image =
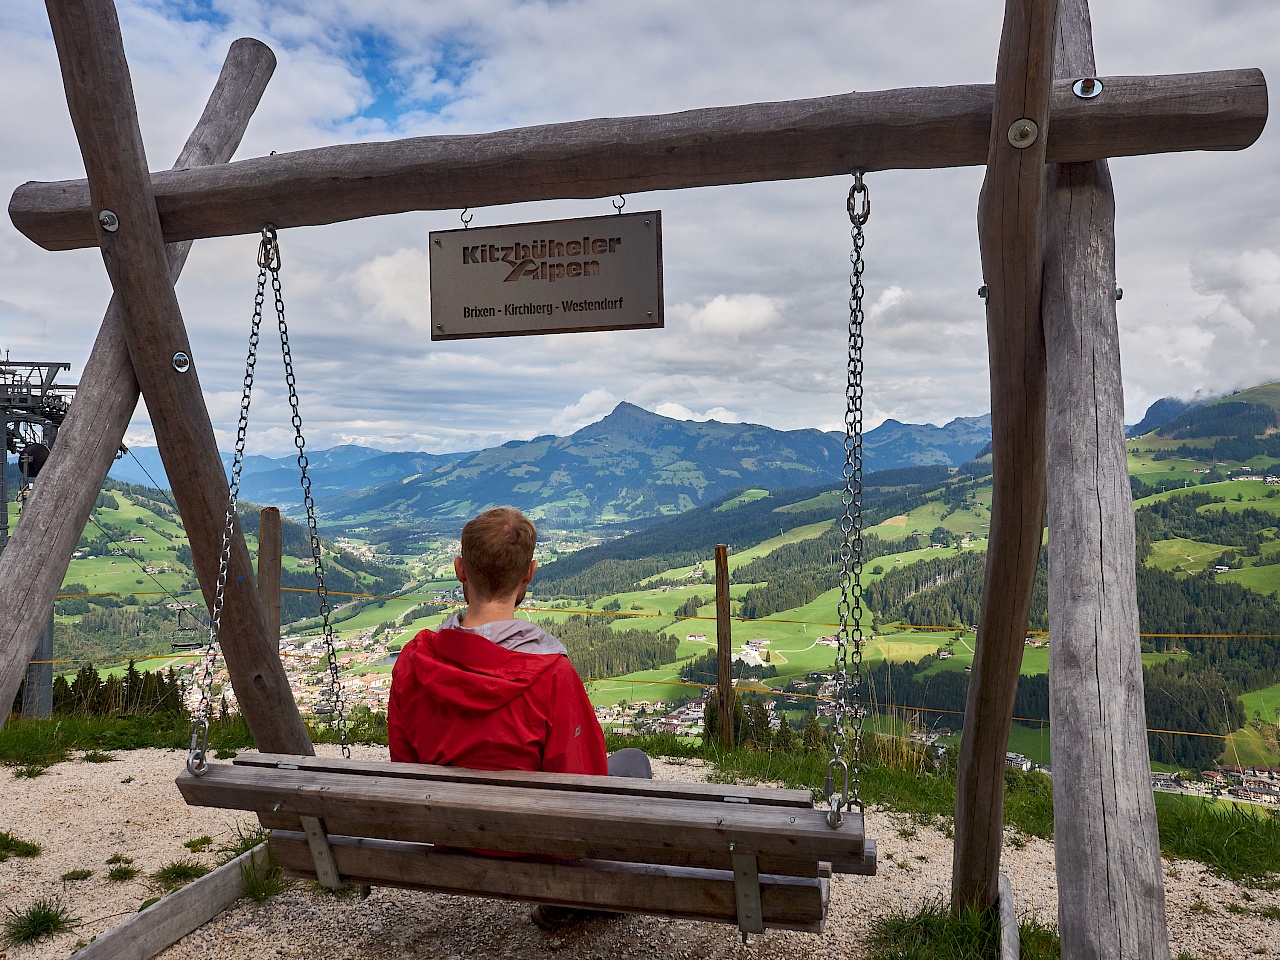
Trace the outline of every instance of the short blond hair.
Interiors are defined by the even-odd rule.
[[[469,581],[473,583],[482,599],[505,597],[515,592],[523,580],[533,559],[537,536],[533,523],[518,510],[510,507],[500,507],[483,512],[465,525],[461,535],[461,554]]]

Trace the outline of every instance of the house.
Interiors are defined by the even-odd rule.
[[[1008,752],[1006,755],[1006,765],[1011,768],[1022,770],[1024,772],[1030,772],[1033,768],[1034,764],[1030,759],[1018,753]]]

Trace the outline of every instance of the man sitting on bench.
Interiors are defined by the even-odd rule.
[[[447,619],[438,631],[422,630],[402,650],[394,666],[388,717],[391,760],[494,770],[515,770],[641,777],[652,777],[648,756],[630,747],[607,757],[603,734],[582,683],[559,639],[515,614],[538,567],[533,557],[537,530],[523,514],[507,506],[484,512],[467,523],[461,534],[461,554],[453,563],[468,607]],[[590,912],[541,905],[534,910],[533,921],[545,929],[555,929],[586,918]]]

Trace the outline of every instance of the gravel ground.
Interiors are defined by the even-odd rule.
[[[593,960],[639,957],[752,957],[797,960],[862,957],[869,923],[878,916],[948,895],[953,844],[941,831],[898,815],[869,811],[868,832],[879,844],[879,876],[833,878],[828,924],[823,935],[771,931],[744,947],[734,928],[644,917],[597,920],[562,935],[545,934],[530,923],[527,905],[381,888],[367,900],[340,899],[301,883],[263,905],[243,900],[160,955],[165,960],[302,957],[318,960],[374,960],[426,957],[454,960],[475,956],[566,957]],[[75,931],[35,946],[9,946],[0,960],[39,960],[68,956],[78,944],[104,932],[158,893],[147,875],[168,862],[189,857],[213,867],[215,852],[192,854],[182,842],[207,834],[218,844],[231,842],[253,819],[224,811],[187,807],[172,784],[184,761],[179,751],[142,750],[120,753],[109,763],[65,762],[34,779],[19,779],[0,769],[0,829],[43,846],[41,856],[0,862],[0,915],[50,896],[59,897],[82,922]],[[1198,863],[1165,863],[1171,950],[1204,959],[1280,955],[1280,922],[1261,917],[1260,909],[1280,910],[1280,891],[1250,891],[1210,876]],[[1057,900],[1051,843],[1011,835],[1004,853],[1004,869],[1011,879],[1018,909],[1051,923],[1056,919]],[[109,883],[107,859],[117,854],[133,858],[141,873],[131,882]],[[655,776],[666,779],[702,779],[705,772],[699,763],[656,763]],[[90,868],[94,876],[84,881],[61,881],[64,872]],[[356,747],[355,756],[385,759],[385,749]]]

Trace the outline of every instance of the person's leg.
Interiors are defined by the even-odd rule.
[[[650,759],[645,752],[637,748],[622,748],[608,757],[608,772],[610,776],[649,779],[653,778],[652,768]]]

